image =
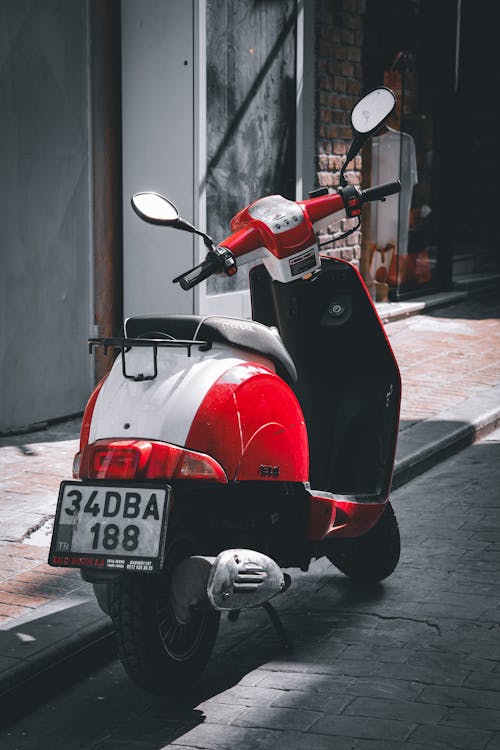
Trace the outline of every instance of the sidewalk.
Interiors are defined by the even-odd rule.
[[[82,581],[78,571],[51,568],[46,563],[50,533],[50,521],[54,513],[59,482],[71,476],[72,459],[78,445],[79,420],[74,420],[36,433],[0,438],[0,697],[109,636],[109,621],[101,612],[93,597],[91,586]],[[420,302],[383,304],[379,309],[401,370],[403,385],[401,420],[394,483],[395,488],[500,425],[500,296],[497,289],[485,293],[437,295]]]

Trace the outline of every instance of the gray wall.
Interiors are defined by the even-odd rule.
[[[194,221],[194,20],[193,3],[186,0],[122,0],[122,62],[124,249],[124,315],[149,314],[191,313],[193,309],[193,292],[185,293],[171,279],[191,267],[194,261],[194,243],[191,235],[163,227],[149,225],[138,219],[131,209],[130,198],[134,192],[153,190],[164,194],[176,204],[185,220]]]
[[[38,422],[73,414],[82,409],[90,388],[90,364],[86,344],[89,328],[90,306],[89,264],[89,172],[87,14],[87,2],[79,0],[56,1],[0,0],[0,189],[1,211],[0,242],[1,264],[0,289],[0,433]]]

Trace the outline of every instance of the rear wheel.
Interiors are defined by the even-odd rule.
[[[387,502],[383,515],[374,527],[363,536],[352,540],[339,540],[342,544],[330,548],[327,554],[328,559],[344,574],[357,581],[367,583],[375,583],[388,577],[394,570],[398,563],[400,555],[400,536],[397,522],[391,503]]]
[[[177,537],[168,545],[164,575],[153,577],[128,575],[113,584],[111,598],[111,615],[117,635],[119,656],[127,672],[134,682],[148,691],[162,694],[187,687],[198,678],[207,663],[217,636],[220,614],[209,610],[193,612],[191,620],[185,624],[179,623],[175,616],[171,601],[170,586],[171,575],[176,566],[185,558],[196,553],[194,540],[187,537]]]

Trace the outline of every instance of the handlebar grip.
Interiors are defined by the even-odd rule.
[[[173,278],[173,283],[179,282],[182,289],[188,291],[219,270],[219,262],[217,258],[208,257],[197,266],[185,272],[174,279]]]
[[[361,194],[363,202],[381,200],[385,200],[385,197],[397,193],[401,192],[401,184],[400,180],[395,180],[390,182],[362,190]]]

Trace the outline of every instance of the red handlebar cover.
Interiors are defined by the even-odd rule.
[[[264,240],[261,234],[259,227],[255,225],[249,225],[234,232],[221,242],[219,246],[229,249],[235,257],[239,257],[264,245]]]
[[[335,192],[330,194],[297,202],[304,208],[310,220],[313,225],[317,222],[344,209],[345,208],[343,199],[340,193]]]

